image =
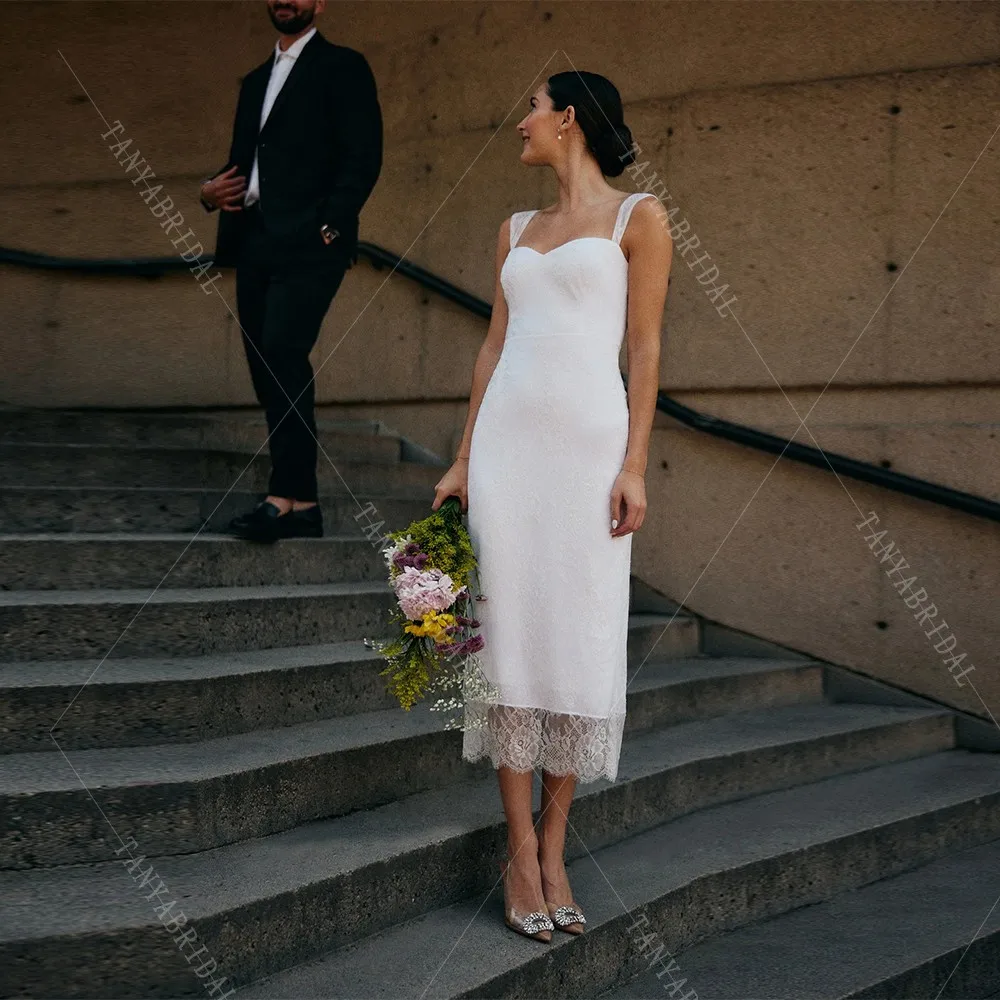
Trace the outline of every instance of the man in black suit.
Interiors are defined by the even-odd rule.
[[[316,474],[317,453],[313,375],[309,358],[325,314],[348,268],[357,260],[358,216],[379,175],[382,161],[382,121],[373,74],[363,54],[331,43],[314,27],[313,18],[323,10],[325,0],[267,0],[269,16],[281,35],[271,56],[244,78],[239,95],[228,165],[201,185],[201,200],[207,211],[220,210],[215,261],[221,266],[236,266],[237,304],[253,387],[267,417],[272,468],[267,497],[255,509],[231,521],[231,530],[241,537],[266,542],[285,537],[323,535]]]

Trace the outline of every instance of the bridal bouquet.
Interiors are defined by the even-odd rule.
[[[381,675],[387,677],[387,686],[406,711],[433,692],[437,697],[430,710],[458,712],[467,700],[485,701],[493,698],[494,691],[482,671],[478,653],[484,646],[484,639],[475,631],[480,625],[474,614],[474,602],[487,599],[480,594],[473,597],[469,583],[470,576],[478,580],[476,559],[468,533],[462,522],[460,501],[449,496],[431,516],[412,522],[405,530],[388,534],[392,543],[383,550],[397,604],[388,614],[395,635],[386,642],[364,638],[365,646],[376,650],[388,662]],[[462,722],[453,716],[444,724],[446,729],[462,728]]]

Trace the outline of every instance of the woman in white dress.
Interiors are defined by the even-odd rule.
[[[530,99],[530,111],[517,127],[522,140],[521,163],[552,168],[558,183],[558,202],[547,209],[517,212],[499,228],[493,317],[475,364],[468,416],[457,459],[437,485],[434,510],[450,495],[459,496],[479,560],[482,666],[499,693],[496,703],[467,703],[463,758],[489,758],[497,771],[508,831],[504,880],[505,922],[517,932],[548,942],[553,928],[582,933],[586,919],[573,897],[563,860],[568,816],[577,781],[616,778],[625,712],[627,628],[632,534],[642,525],[646,506],[644,477],[659,381],[661,323],[672,253],[668,217],[656,197],[643,193],[624,196],[604,179],[619,175],[635,157],[618,90],[602,75],[573,71],[553,75]],[[532,813],[532,775],[542,771],[541,809],[536,829]],[[627,333],[628,393],[623,386],[617,358]]]

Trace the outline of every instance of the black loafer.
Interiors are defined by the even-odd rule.
[[[246,540],[271,543],[283,538],[306,537],[322,537],[323,531],[321,510],[318,505],[307,509],[282,514],[279,508],[267,501],[263,501],[249,513],[234,518],[230,523],[230,530],[236,536]]]
[[[280,537],[295,537],[318,538],[323,536],[323,522],[321,507],[317,504],[312,507],[300,510],[294,510],[280,519],[286,532]]]

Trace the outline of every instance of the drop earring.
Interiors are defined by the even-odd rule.
[[[557,139],[561,140],[562,138],[562,133],[561,131],[557,131]]]

